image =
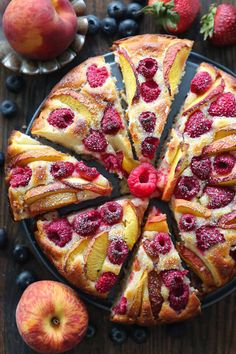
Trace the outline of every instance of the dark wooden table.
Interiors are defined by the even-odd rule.
[[[84,340],[81,345],[69,353],[98,354],[121,354],[125,353],[130,354],[138,353],[153,354],[194,354],[236,354],[236,327],[234,322],[236,317],[236,293],[203,311],[202,315],[190,321],[181,324],[158,327],[151,330],[151,334],[147,343],[140,345],[135,344],[130,338],[121,346],[117,346],[112,343],[108,336],[109,327],[108,314],[90,305],[88,307],[91,319],[98,329],[95,338]],[[15,309],[21,294],[16,285],[15,280],[18,273],[25,269],[34,270],[40,279],[52,279],[52,277],[34,257],[33,253],[30,261],[22,266],[15,264],[12,257],[12,249],[15,243],[28,244],[20,223],[13,223],[9,213],[4,182],[4,177],[1,171],[0,227],[6,227],[8,234],[8,244],[6,248],[0,251],[0,354],[25,354],[34,353],[23,342],[18,333],[15,323]],[[10,121],[0,116],[0,124],[1,130],[0,145],[4,151],[7,139],[12,129],[18,129],[22,131],[37,107],[56,82],[73,66],[88,57],[107,52],[112,43],[112,39],[100,35],[88,38],[79,58],[60,72],[46,76],[25,78],[26,84],[24,91],[17,95],[8,92],[5,87],[5,78],[11,73],[1,66],[0,75],[0,101],[7,98],[15,100],[20,108],[18,116]],[[199,23],[198,21],[187,35],[187,37],[195,40],[194,50],[236,71],[236,47],[218,49],[203,41],[199,34]],[[107,0],[87,0],[88,13],[93,13],[101,17],[105,17]],[[149,16],[142,22],[141,33],[158,31],[150,17]],[[211,1],[202,0],[202,13],[206,11]],[[232,1],[236,5],[236,0]]]

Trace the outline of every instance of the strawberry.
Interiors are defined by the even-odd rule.
[[[160,1],[153,0],[149,0],[148,5],[142,10],[146,13],[151,13],[155,15],[158,24],[159,24],[166,30],[171,33],[178,34],[184,32],[190,28],[196,17],[200,9],[200,0],[158,0]]]
[[[218,46],[232,45],[236,44],[236,7],[231,4],[220,4],[219,6],[213,5],[210,7],[209,12],[202,17],[201,22],[202,26],[200,32],[204,35],[204,39],[209,38],[212,43]]]

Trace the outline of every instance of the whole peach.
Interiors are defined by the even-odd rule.
[[[19,332],[25,342],[34,350],[41,353],[52,353],[50,354],[61,353],[71,349],[79,343],[80,343],[86,332],[88,324],[88,314],[85,306],[76,293],[69,287],[61,283],[53,281],[39,281],[30,285],[24,292],[17,306],[16,313],[16,321]]]
[[[44,60],[53,59],[64,51],[72,42],[77,30],[77,18],[74,9],[68,0],[39,0],[41,1],[29,0],[25,1],[19,0],[12,0],[7,7],[3,16],[3,30],[8,41],[15,51],[31,59]]]

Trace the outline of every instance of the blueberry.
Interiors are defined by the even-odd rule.
[[[100,20],[97,16],[93,15],[87,15],[88,25],[88,34],[97,34],[100,29],[101,25],[101,21]]]
[[[119,1],[112,1],[107,7],[107,12],[109,16],[118,20],[120,20],[124,18],[126,14],[126,6],[123,2]]]
[[[23,245],[18,244],[14,246],[13,253],[14,260],[18,263],[25,263],[30,257],[30,253],[28,247],[27,247]]]
[[[129,5],[128,3],[127,10],[127,17],[131,19],[137,20],[141,18],[143,14],[141,11],[141,10],[143,7],[138,3],[130,3]]]
[[[22,291],[26,289],[30,284],[38,280],[37,279],[36,275],[32,272],[28,271],[23,271],[17,276],[16,281],[16,282],[18,286]]]
[[[4,158],[5,160],[4,156],[4,153],[2,152],[0,152],[0,165],[1,167],[4,163]]]
[[[5,229],[1,228],[0,229],[0,248],[6,247],[5,246],[7,243],[7,234]]]
[[[16,93],[20,92],[24,85],[24,80],[21,76],[11,75],[6,78],[6,86],[9,91]]]
[[[11,100],[5,100],[1,102],[0,107],[0,111],[4,117],[9,118],[11,118],[15,116],[18,110],[17,106],[15,102]]]
[[[147,1],[148,0],[135,0],[136,3],[139,3],[143,5],[146,5]]]
[[[132,19],[128,19],[121,21],[119,25],[119,33],[121,36],[122,37],[127,37],[136,35],[138,32],[138,26],[137,22]]]
[[[136,343],[140,344],[146,342],[149,335],[149,332],[147,328],[138,326],[135,326],[132,331],[131,334],[131,336]]]
[[[96,329],[94,325],[90,323],[89,322],[88,328],[86,334],[86,338],[90,338],[94,337],[94,336],[96,333]]]
[[[120,326],[114,325],[111,329],[109,335],[112,341],[117,344],[121,344],[125,342],[127,338],[127,333],[125,329]]]
[[[107,17],[103,19],[101,23],[101,27],[103,32],[108,35],[112,35],[116,33],[117,31],[117,24],[115,19],[113,18]]]

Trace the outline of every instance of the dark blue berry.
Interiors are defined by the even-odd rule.
[[[140,344],[146,342],[148,338],[149,334],[149,332],[147,328],[145,327],[136,326],[132,329],[131,336],[136,343]]]
[[[88,34],[94,34],[98,33],[98,30],[99,32],[101,26],[101,22],[99,18],[97,16],[93,15],[87,15],[88,25]]]
[[[141,11],[141,10],[143,7],[138,3],[130,3],[129,5],[128,3],[127,10],[127,17],[131,19],[137,20],[141,18],[143,14]]]
[[[118,20],[119,20],[123,19],[126,15],[126,5],[121,1],[112,1],[107,7],[107,12],[109,16]]]
[[[6,246],[7,242],[7,234],[5,229],[1,228],[0,229],[0,248],[2,248]]]
[[[115,19],[114,18],[106,17],[101,22],[101,28],[104,33],[108,35],[112,35],[116,33],[117,31],[117,24]]]
[[[8,118],[12,118],[13,117],[17,114],[18,108],[15,102],[11,100],[5,100],[1,102],[0,107],[0,111],[4,117]]]
[[[90,338],[94,337],[95,333],[96,335],[96,330],[95,326],[90,323],[89,322],[88,328],[86,334],[86,338]]]
[[[121,21],[119,25],[119,33],[121,37],[127,37],[136,35],[138,32],[139,27],[138,26],[137,22],[131,19],[128,19]]]
[[[136,3],[141,3],[139,4],[146,5],[147,4],[147,0],[135,0]]]
[[[13,252],[13,256],[15,261],[19,263],[23,263],[27,262],[30,257],[30,253],[28,247],[27,247],[23,245],[18,244],[14,246]]]
[[[17,276],[16,281],[16,282],[18,286],[22,291],[26,289],[32,283],[37,281],[37,277],[36,276],[33,272],[27,271],[23,271]]]
[[[112,341],[117,344],[121,344],[125,342],[127,338],[127,333],[125,329],[120,326],[116,325],[113,325],[111,329],[109,335]]]
[[[4,163],[5,157],[4,158],[4,153],[2,152],[0,152],[0,165],[1,167]]]
[[[9,91],[16,93],[20,92],[24,85],[24,80],[21,76],[11,75],[6,78],[6,86]]]

